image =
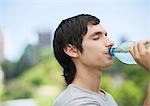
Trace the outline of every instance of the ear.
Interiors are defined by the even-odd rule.
[[[73,57],[75,58],[79,56],[78,51],[76,47],[70,44],[69,44],[65,46],[64,51],[68,56]]]

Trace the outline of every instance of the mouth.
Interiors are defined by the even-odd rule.
[[[106,55],[105,56],[110,59],[112,59],[112,57],[108,52],[104,54]]]

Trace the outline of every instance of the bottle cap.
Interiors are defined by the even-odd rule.
[[[114,56],[114,49],[116,48],[110,48],[109,50],[109,54],[112,56]]]

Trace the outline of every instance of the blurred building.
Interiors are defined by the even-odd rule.
[[[0,62],[4,60],[4,37],[2,32],[0,30]]]
[[[51,33],[48,31],[43,31],[42,33],[42,31],[38,33],[39,37],[39,39],[38,46],[41,47],[50,47],[51,43]]]
[[[0,64],[4,59],[4,37],[2,32],[0,30]],[[3,86],[4,76],[4,73],[0,65],[0,90]]]
[[[3,86],[4,80],[4,73],[0,65],[0,90]]]

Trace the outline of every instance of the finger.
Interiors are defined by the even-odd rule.
[[[150,40],[145,40],[143,41],[142,41],[144,45],[150,44]],[[145,48],[148,48],[148,46],[145,46]]]
[[[145,47],[146,49],[150,48],[150,40],[147,40],[145,43]]]
[[[147,50],[150,54],[150,45],[147,49]]]
[[[132,45],[130,49],[130,52],[133,57],[134,57],[135,53],[134,52],[134,45]]]
[[[146,56],[147,51],[146,50],[145,45],[144,47],[145,41],[142,41],[138,43],[137,46],[140,56]]]
[[[139,59],[140,58],[138,46],[138,42],[136,42],[133,47],[134,57],[135,59]]]
[[[145,40],[145,43],[150,43],[150,40]]]

